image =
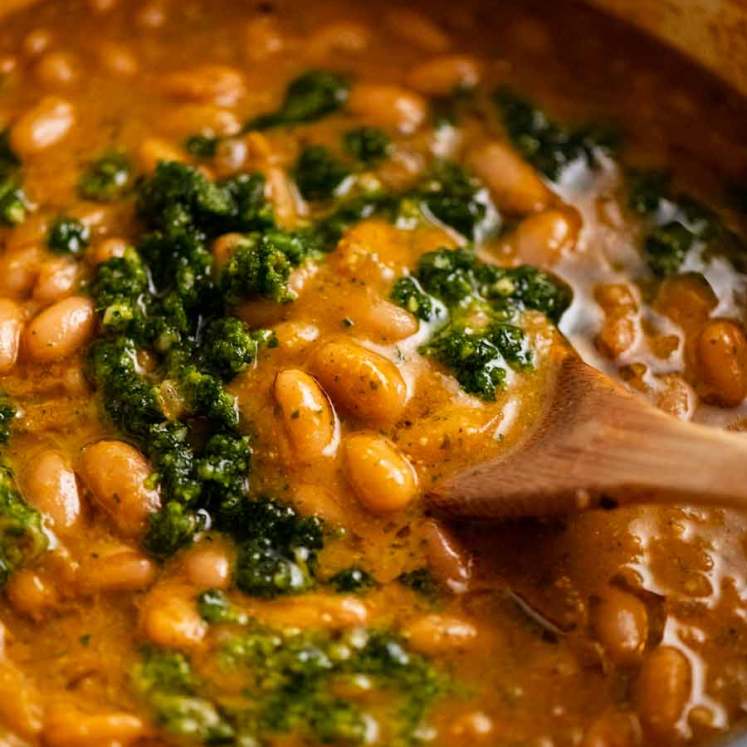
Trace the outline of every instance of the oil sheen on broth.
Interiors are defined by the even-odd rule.
[[[0,576],[0,743],[10,746],[93,747],[225,744],[241,747],[336,744],[630,747],[698,743],[739,728],[747,698],[746,525],[742,512],[679,506],[595,511],[558,520],[483,527],[450,527],[428,513],[422,497],[432,483],[461,466],[508,448],[527,432],[544,402],[566,339],[587,359],[675,417],[741,430],[747,416],[747,342],[744,331],[747,192],[746,105],[687,63],[574,2],[391,3],[125,0],[58,0],[11,14],[0,28]]]

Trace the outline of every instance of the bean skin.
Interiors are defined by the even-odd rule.
[[[447,50],[451,44],[450,38],[437,24],[426,15],[405,6],[389,9],[385,14],[384,21],[394,34],[413,45],[427,51],[437,53]]]
[[[138,591],[147,588],[154,582],[157,572],[156,565],[142,553],[132,549],[124,548],[104,553],[96,553],[95,557],[88,558],[82,562],[78,576],[79,589],[82,593],[91,594],[103,592]]]
[[[398,86],[385,84],[359,83],[351,89],[347,104],[348,111],[374,125],[395,129],[404,134],[410,134],[416,131],[424,122],[427,116],[428,109],[426,100],[419,94]]]
[[[199,102],[219,104],[229,106],[235,104],[244,93],[244,85],[243,78],[240,72],[234,68],[222,65],[205,65],[164,75],[161,81],[161,87],[164,92],[174,97]]]
[[[108,514],[115,525],[124,536],[139,537],[144,530],[148,516],[160,508],[160,498],[157,491],[147,486],[146,482],[153,471],[143,455],[133,447],[123,441],[103,440],[83,449],[81,460],[81,474],[92,494],[98,507]]]
[[[308,40],[308,49],[310,57],[322,58],[340,53],[345,54],[359,54],[365,51],[369,45],[371,36],[369,29],[364,25],[350,21],[338,21],[324,26],[316,30]]]
[[[3,296],[15,298],[23,298],[29,295],[32,290],[39,271],[39,264],[42,251],[38,245],[11,246],[9,238],[9,245],[0,257],[0,292]]]
[[[545,267],[551,267],[559,261],[564,254],[573,251],[578,241],[581,225],[581,219],[577,211],[570,208],[554,208],[529,216],[523,220],[509,238],[508,243],[515,249],[518,259],[523,263]]]
[[[46,574],[39,573],[29,568],[24,568],[14,573],[6,584],[5,592],[12,607],[19,613],[37,621],[43,619],[46,613],[58,604],[59,598],[55,586]]]
[[[146,726],[138,716],[124,712],[111,712],[89,713],[83,712],[72,705],[56,704],[50,708],[46,715],[44,725],[44,744],[50,747],[98,747],[113,745],[125,747],[146,734]]]
[[[148,173],[154,171],[160,162],[165,161],[186,162],[186,155],[179,149],[167,141],[159,138],[149,137],[142,141],[137,151],[137,160],[139,165],[142,170]]]
[[[701,376],[708,390],[706,397],[725,407],[733,407],[741,403],[747,395],[747,337],[741,324],[731,320],[711,320],[705,326],[699,336],[697,343],[697,353]]]
[[[192,584],[199,588],[209,588],[226,589],[230,584],[231,568],[232,564],[228,547],[218,540],[211,541],[204,540],[185,551],[182,560],[187,577]]]
[[[357,433],[347,438],[344,444],[346,472],[355,492],[363,506],[374,513],[387,514],[404,510],[418,495],[418,483],[416,473],[408,460],[391,441],[375,433]]]
[[[37,455],[25,467],[21,475],[21,482],[25,498],[46,517],[54,531],[62,536],[74,534],[79,531],[82,507],[75,472],[60,451],[48,450]]]
[[[22,158],[33,156],[62,141],[71,130],[75,122],[75,110],[72,104],[61,98],[54,96],[48,96],[22,115],[12,126],[10,132],[10,140],[13,150]]]
[[[3,658],[0,662],[0,723],[15,734],[27,739],[33,742],[35,737],[42,730],[42,707],[40,695],[36,689],[24,674],[9,660]],[[26,742],[11,742],[8,747],[20,746]]]
[[[240,128],[240,123],[236,117],[231,111],[212,104],[184,104],[165,114],[159,123],[162,130],[173,137],[185,137],[195,132],[199,132],[219,136],[228,136],[236,134]]]
[[[36,67],[36,74],[40,82],[51,87],[67,86],[76,81],[78,74],[78,69],[76,57],[69,53],[57,51],[57,52],[46,52],[39,60]]]
[[[522,214],[536,212],[546,209],[553,200],[553,196],[535,170],[507,145],[496,140],[473,149],[468,156],[468,163],[475,173],[487,186],[499,206],[508,212]]]
[[[471,744],[485,741],[492,736],[494,729],[494,725],[492,719],[485,713],[481,711],[474,711],[465,714],[455,720],[450,729],[450,733],[461,740],[460,744]]]
[[[400,341],[416,333],[419,327],[418,320],[410,313],[404,309],[377,295],[369,292],[365,292],[351,295],[342,308],[347,317],[354,321],[357,328],[364,331],[372,340],[383,343],[388,343]]]
[[[369,350],[350,340],[341,339],[327,342],[317,349],[311,361],[312,372],[335,403],[362,420],[378,423],[395,422],[401,416],[407,401],[407,388],[397,367],[390,361],[379,354]]]
[[[97,49],[98,59],[101,65],[109,72],[115,75],[123,77],[129,77],[134,75],[138,72],[139,66],[138,59],[126,45],[111,41],[103,41]]]
[[[686,656],[678,649],[668,646],[661,646],[648,654],[641,667],[635,686],[636,705],[644,730],[656,739],[667,741],[677,737],[679,731],[678,724],[690,695],[692,680],[690,664]]]
[[[93,301],[88,297],[74,296],[57,302],[40,313],[26,326],[23,339],[25,352],[32,361],[39,363],[49,363],[69,357],[84,345],[92,335],[95,322]]]
[[[140,611],[140,626],[146,638],[157,645],[179,648],[193,648],[201,644],[207,632],[207,625],[198,612],[194,598],[194,592],[191,586],[175,584],[162,584],[153,588],[144,599]]]
[[[39,56],[47,50],[53,42],[53,37],[52,32],[44,28],[37,28],[29,32],[23,40],[22,47],[22,51],[26,56],[31,58]]]
[[[339,428],[336,416],[329,400],[315,379],[307,373],[297,369],[286,369],[277,374],[274,385],[274,396],[281,410],[285,428],[298,459],[308,462],[324,457],[334,456],[339,440]]]
[[[269,623],[283,627],[291,627],[315,629],[343,630],[363,626],[368,622],[369,614],[368,608],[363,600],[351,595],[335,595],[320,593],[308,593],[297,599],[276,601],[270,613]]]
[[[601,594],[598,602],[593,610],[592,623],[595,634],[604,647],[611,660],[618,665],[631,665],[637,663],[643,654],[648,635],[648,616],[646,607],[642,601],[630,593],[611,587]]]
[[[24,317],[23,310],[20,305],[9,299],[0,299],[0,375],[4,375],[10,372],[15,365],[18,357],[21,335],[23,328]]]
[[[281,52],[286,45],[286,40],[275,17],[271,16],[256,16],[247,23],[244,35],[244,48],[247,61],[253,64],[263,61]]]
[[[124,255],[129,244],[125,239],[118,237],[112,237],[102,240],[93,245],[86,253],[86,260],[95,266],[107,261],[112,258],[125,256]]]
[[[596,347],[607,357],[612,360],[622,355],[634,345],[638,336],[638,327],[636,321],[638,310],[638,303],[634,292],[626,283],[610,283],[597,286],[594,295],[595,299],[604,311],[605,316],[604,321],[595,340]]]
[[[708,320],[713,310],[718,304],[718,300],[713,290],[703,276],[695,273],[690,273],[667,278],[660,284],[654,303],[654,308],[683,328],[688,335],[697,333]]]
[[[452,651],[462,650],[474,642],[477,637],[477,629],[470,622],[454,616],[432,613],[415,618],[403,629],[403,633],[414,649],[422,653],[430,655]]]
[[[33,290],[33,299],[44,305],[50,304],[63,298],[68,295],[75,289],[78,278],[78,264],[75,260],[65,257],[57,257],[44,261],[39,267],[39,272]]]
[[[407,77],[408,84],[415,90],[428,96],[446,96],[455,90],[472,88],[480,82],[482,71],[482,67],[478,60],[469,55],[448,55],[434,58],[418,65],[410,71]]]

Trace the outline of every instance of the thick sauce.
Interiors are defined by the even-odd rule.
[[[585,359],[621,379],[673,416],[741,430],[747,413],[747,340],[745,336],[745,187],[735,200],[733,185],[747,180],[746,105],[688,64],[574,3],[509,2],[412,5],[188,0],[61,0],[13,14],[0,28],[0,214],[0,426],[11,425],[2,458],[13,472],[1,486],[26,513],[0,505],[4,590],[0,605],[0,745],[64,747],[192,745],[414,744],[621,747],[699,742],[739,728],[747,698],[747,519],[739,512],[691,507],[629,508],[485,528],[451,527],[429,516],[422,497],[430,484],[462,465],[509,447],[530,428],[545,398],[564,333]],[[180,502],[150,431],[132,419],[153,395],[156,425],[184,423],[189,453],[202,459],[187,470],[204,497]],[[157,269],[187,222],[185,264],[207,255],[199,303],[184,307],[195,332],[133,331],[135,322],[167,318],[167,292],[191,293],[179,264]],[[257,514],[221,514],[230,489],[214,473],[229,474],[242,502],[271,499],[292,507],[291,531],[308,533],[267,550]],[[199,193],[242,174],[264,174],[257,199],[274,218],[229,219]],[[333,73],[332,98],[272,121],[290,83],[309,71]],[[304,246],[285,285],[251,269],[270,232]],[[445,309],[468,343],[495,323],[499,357],[480,363],[444,342]],[[104,299],[103,274],[130,261],[143,278],[134,305]],[[436,282],[428,271],[454,252],[463,250],[471,285],[457,304],[454,277]],[[116,380],[96,350],[132,339],[131,373]],[[191,530],[171,546],[156,522],[169,505],[190,512]],[[246,330],[271,330],[249,353],[217,345],[227,315],[248,347]],[[333,211],[371,194],[389,198],[329,231]],[[559,307],[519,289],[522,265],[532,265]],[[449,178],[436,171],[443,160],[463,167],[467,186],[438,202]],[[428,313],[396,291],[412,275],[440,312]],[[169,196],[161,178],[176,161],[194,191]],[[214,371],[221,398],[210,411],[195,377]],[[671,186],[635,188],[650,169],[672,172]],[[123,390],[138,380],[149,384],[122,415]],[[208,457],[216,433],[240,450]],[[504,88],[542,108],[526,118]],[[509,268],[481,285],[485,265]],[[91,163],[107,154],[109,167],[91,175]]]

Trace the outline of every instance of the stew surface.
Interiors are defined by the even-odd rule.
[[[486,527],[452,526],[429,514],[424,497],[432,484],[460,467],[513,447],[537,422],[568,340],[587,359],[675,417],[741,430],[747,422],[746,254],[747,246],[747,105],[682,60],[573,2],[393,3],[174,0],[57,0],[12,14],[0,28],[0,224],[0,744],[93,747],[224,744],[242,747],[338,744],[628,747],[702,742],[740,727],[747,696],[747,517],[741,512],[684,506],[624,508]]]

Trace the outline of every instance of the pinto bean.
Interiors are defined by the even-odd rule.
[[[271,16],[256,16],[247,23],[244,38],[244,51],[249,62],[254,63],[261,62],[281,52],[286,45],[286,40],[275,17]]]
[[[415,650],[429,655],[462,650],[473,644],[477,636],[477,630],[471,622],[455,616],[431,613],[416,618],[403,628],[403,633]]]
[[[190,582],[199,588],[210,588],[225,589],[230,585],[231,567],[232,563],[228,547],[223,543],[217,540],[203,540],[192,547],[185,552],[182,560],[186,574]]]
[[[22,49],[25,55],[29,57],[36,57],[43,53],[49,48],[53,41],[53,34],[49,29],[41,28],[37,28],[29,32],[22,41]]]
[[[407,389],[399,371],[393,363],[379,354],[369,350],[350,340],[340,339],[327,342],[317,349],[311,361],[312,371],[334,402],[352,414],[364,420],[379,423],[395,422],[400,416],[407,402]]]
[[[89,298],[81,296],[75,296],[61,300],[48,307],[36,316],[26,327],[23,338],[25,351],[32,360],[38,363],[48,363],[69,357],[85,344],[92,334],[95,322],[93,301]]]
[[[648,654],[643,662],[635,686],[637,710],[645,731],[658,740],[668,741],[678,736],[678,724],[690,696],[692,677],[690,664],[686,656],[679,650],[670,646],[660,646]]]
[[[100,43],[97,50],[98,59],[102,66],[109,72],[115,75],[123,77],[130,77],[136,74],[139,69],[139,63],[137,58],[128,46],[114,41],[105,40]]]
[[[366,50],[370,43],[371,32],[365,25],[351,21],[338,21],[326,25],[314,31],[308,41],[308,52],[312,57],[323,58],[329,55],[342,53],[347,54],[358,54]]]
[[[81,461],[81,473],[97,504],[110,518],[123,535],[130,537],[137,537],[143,532],[148,516],[160,508],[160,497],[156,490],[148,486],[147,482],[152,472],[150,465],[139,451],[125,442],[105,439],[87,447],[83,451]]]
[[[45,574],[26,568],[15,572],[6,584],[5,591],[11,606],[19,613],[37,621],[41,620],[49,610],[53,609],[59,603],[59,597],[52,580]]]
[[[55,257],[41,263],[33,291],[33,299],[44,305],[53,303],[72,293],[77,283],[79,275],[78,263],[73,259],[66,257]]]
[[[191,586],[164,583],[151,589],[144,599],[140,611],[140,626],[145,637],[150,641],[158,645],[177,648],[193,648],[201,643],[207,632],[207,623],[200,617],[194,598],[194,592]]]
[[[282,350],[293,352],[297,352],[306,348],[319,338],[319,328],[312,324],[298,321],[287,321],[276,325],[273,329],[279,345]]]
[[[595,289],[595,299],[605,312],[605,319],[595,341],[597,348],[607,357],[613,360],[623,354],[634,345],[638,336],[638,328],[636,322],[638,304],[634,293],[630,287],[622,282],[612,284],[602,284]]]
[[[32,290],[38,271],[38,264],[41,251],[37,245],[15,248],[8,247],[0,258],[0,291],[5,297],[20,298],[27,296]]]
[[[85,713],[71,704],[65,705],[58,703],[49,709],[44,720],[44,743],[50,747],[101,747],[105,745],[119,745],[125,747],[146,734],[146,724],[137,716],[124,712]]]
[[[423,123],[427,116],[427,101],[419,94],[395,85],[367,83],[358,83],[351,88],[346,107],[354,115],[366,120],[370,124],[391,128],[405,134],[413,134]]]
[[[522,214],[542,211],[548,208],[553,201],[553,195],[533,168],[506,144],[498,141],[491,141],[475,148],[468,155],[468,164],[477,176],[485,183],[499,207],[509,212]]]
[[[735,321],[717,319],[708,322],[700,333],[697,342],[697,355],[701,376],[707,388],[706,397],[724,407],[732,407],[741,403],[747,395],[747,338],[741,324]]]
[[[172,72],[164,75],[160,82],[160,87],[166,94],[177,98],[200,102],[230,106],[236,103],[245,93],[243,77],[239,71],[234,68],[223,65],[203,65],[194,68]]]
[[[432,59],[418,65],[411,70],[407,77],[407,84],[417,91],[428,96],[445,96],[450,94],[455,90],[475,87],[479,83],[482,76],[482,65],[477,59],[469,55],[444,55]]]
[[[25,467],[21,475],[21,483],[25,498],[46,517],[54,531],[62,536],[77,532],[80,524],[81,514],[81,503],[75,473],[65,457],[59,451],[47,450],[35,456]]]
[[[118,3],[118,0],[87,0],[87,5],[94,13],[105,13],[114,9]]]
[[[454,736],[462,740],[464,744],[471,744],[487,740],[493,734],[494,726],[492,719],[485,713],[481,711],[472,711],[461,716],[455,720],[450,729],[450,733]]]
[[[573,250],[576,246],[581,228],[581,218],[577,211],[571,208],[557,208],[548,210],[526,217],[507,240],[508,244],[512,246],[521,262],[551,268],[564,254]]]
[[[284,425],[298,459],[302,461],[314,461],[320,458],[334,456],[339,440],[339,426],[336,416],[329,400],[315,379],[307,373],[297,369],[285,369],[277,374],[274,384],[274,396],[282,412]]]
[[[198,132],[218,136],[228,136],[236,134],[240,129],[240,123],[235,114],[229,110],[212,104],[198,104],[181,105],[164,114],[159,123],[162,129],[170,135],[183,137]]]
[[[168,19],[167,13],[162,0],[152,0],[143,4],[135,15],[135,20],[138,26],[145,29],[155,30],[164,26]]]
[[[137,161],[142,170],[148,173],[153,172],[159,163],[168,161],[183,162],[187,160],[185,154],[180,150],[167,141],[158,138],[150,137],[142,141],[137,151]]]
[[[79,589],[86,594],[122,591],[138,591],[149,587],[155,580],[157,573],[156,564],[141,552],[125,547],[97,553],[82,561],[78,577]]]
[[[370,614],[365,603],[357,597],[348,595],[334,595],[319,593],[311,593],[290,601],[277,601],[267,615],[271,624],[283,627],[291,626],[301,628],[341,630],[366,625]]]
[[[67,86],[76,81],[78,77],[78,66],[76,57],[72,54],[60,51],[44,53],[37,63],[35,72],[40,82],[49,86]]]
[[[116,257],[123,257],[129,244],[125,239],[118,237],[111,237],[95,243],[87,253],[86,258],[92,265],[97,265]]]
[[[75,109],[71,103],[61,98],[54,96],[49,96],[42,99],[37,104],[20,116],[12,126],[10,132],[10,140],[13,150],[22,158],[31,157],[62,141],[70,132],[75,122]]]
[[[696,333],[708,320],[712,311],[718,304],[718,300],[712,288],[703,276],[695,273],[690,273],[667,278],[660,284],[654,303],[654,308],[682,327],[686,334]]]
[[[620,665],[629,665],[637,663],[643,654],[648,635],[648,617],[646,605],[634,595],[610,586],[600,597],[593,609],[592,624],[595,634],[613,662]]]
[[[386,514],[403,510],[416,498],[418,491],[418,483],[416,473],[408,460],[389,439],[374,433],[357,433],[348,437],[344,442],[346,472],[356,494],[363,505],[374,513]]]
[[[24,313],[20,305],[9,299],[0,299],[0,375],[5,375],[13,369],[17,361],[24,321]]]
[[[404,40],[424,50],[436,53],[445,51],[450,47],[451,43],[449,36],[432,20],[426,15],[405,6],[400,6],[386,11],[384,17],[385,23],[392,32]]]
[[[13,664],[7,660],[2,660],[0,664],[0,723],[18,736],[32,740],[42,730],[42,711],[40,695],[24,674]]]
[[[371,335],[371,339],[383,342],[394,342],[402,340],[416,333],[419,327],[418,321],[411,313],[387,300],[373,294],[363,294],[362,297],[355,296],[351,297],[351,316],[359,327]]]
[[[215,239],[211,246],[211,250],[217,267],[221,268],[226,264],[233,254],[237,246],[244,236],[241,233],[230,233],[224,234]]]
[[[401,232],[389,223],[376,217],[361,222],[350,229],[342,238],[335,252],[339,271],[348,277],[364,282],[369,285],[388,285],[393,278],[410,264],[410,249],[407,243],[403,241]]]
[[[299,198],[292,182],[283,169],[276,167],[269,167],[266,172],[266,188],[267,196],[273,206],[279,224],[285,228],[291,228],[295,225],[299,212]]]

